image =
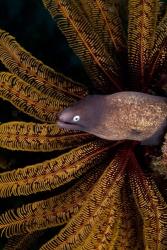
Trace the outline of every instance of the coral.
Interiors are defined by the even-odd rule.
[[[155,157],[153,157],[152,164],[152,169],[156,172],[157,172],[161,175],[166,179],[167,179],[167,135],[166,133],[164,140],[165,138],[162,148],[162,152],[161,156]]]

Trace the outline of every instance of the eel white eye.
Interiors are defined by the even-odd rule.
[[[78,122],[80,120],[80,116],[78,115],[77,115],[73,117],[73,121],[76,122]]]

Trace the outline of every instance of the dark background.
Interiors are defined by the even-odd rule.
[[[77,80],[84,81],[83,79],[85,76],[78,59],[72,52],[69,48],[63,36],[56,26],[49,13],[43,6],[42,0],[0,0],[0,28],[4,29],[14,36],[15,36],[17,41],[27,50],[46,64],[64,73],[69,76],[71,76]]]

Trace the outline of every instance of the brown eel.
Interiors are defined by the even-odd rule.
[[[167,127],[167,97],[160,97],[138,92],[124,91],[126,92],[119,92],[109,95],[89,95],[63,111],[59,116],[58,126],[62,128],[84,131],[104,139],[111,140],[133,140],[140,141],[144,145],[158,145]]]

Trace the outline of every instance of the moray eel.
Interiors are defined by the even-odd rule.
[[[58,126],[62,128],[76,130],[84,131],[104,139],[111,140],[131,140],[140,141],[144,145],[157,145],[161,140],[167,127],[167,97],[160,97],[138,92],[124,91],[126,92],[119,92],[109,95],[89,95],[84,98],[62,112],[59,114]]]

